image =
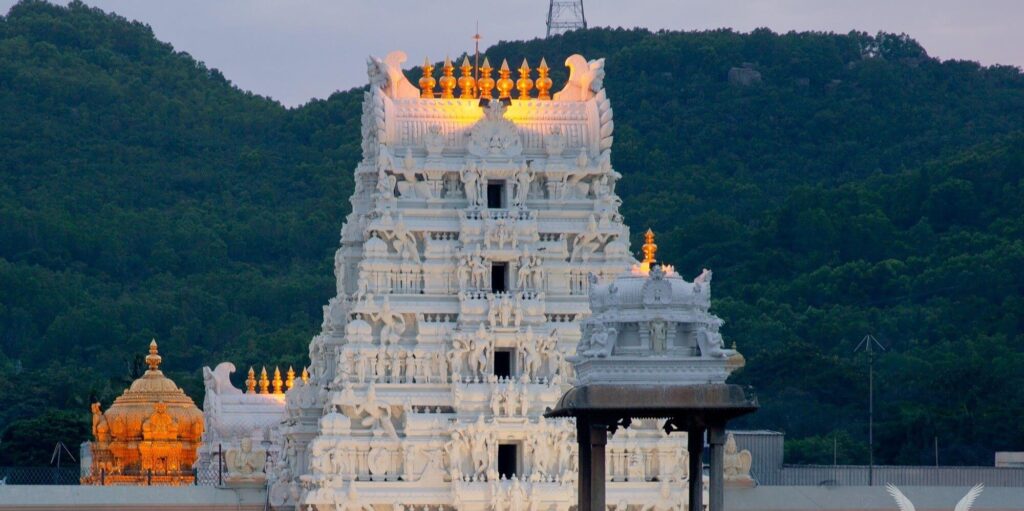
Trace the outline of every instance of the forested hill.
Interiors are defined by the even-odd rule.
[[[592,29],[545,40],[500,43],[486,50],[490,57],[559,63],[570,53],[607,58],[606,85],[617,116],[613,166],[625,176],[618,188],[633,233],[652,227],[659,234],[660,256],[692,279],[704,266],[715,270],[714,310],[726,320],[725,337],[745,354],[749,364],[734,380],[755,385],[763,408],[743,425],[787,431],[787,461],[831,461],[833,436],[838,439],[840,462],[866,461],[866,360],[852,349],[869,332],[889,348],[877,361],[876,459],[884,463],[931,463],[934,437],[939,438],[940,462],[991,465],[994,450],[1024,450],[1024,177],[1024,76],[1019,69],[932,59],[912,38],[885,34],[686,32]],[[361,90],[348,91],[293,109],[238,89],[218,72],[156,40],[149,28],[77,3],[60,7],[34,1],[17,4],[0,22],[0,430],[0,464],[47,462],[54,442],[84,438],[91,397],[107,406],[128,382],[151,337],[160,341],[165,371],[201,403],[200,367],[228,359],[240,367],[306,364],[308,341],[320,325],[321,307],[333,293],[332,259],[358,159]]]

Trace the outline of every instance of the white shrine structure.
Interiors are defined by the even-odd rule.
[[[612,110],[603,86],[603,60],[588,61],[578,55],[568,57],[569,83],[552,97],[547,65],[542,61],[535,82],[525,61],[515,82],[504,62],[495,81],[486,58],[475,80],[467,58],[457,79],[450,61],[437,82],[428,63],[417,88],[402,73],[403,52],[393,52],[383,59],[370,58],[362,119],[362,160],[355,171],[355,188],[335,259],[337,294],[325,307],[321,332],[310,342],[308,378],[296,379],[286,393],[283,411],[269,403],[255,411],[262,430],[255,434],[214,427],[236,449],[227,456],[234,475],[257,477],[249,461],[270,452],[267,473],[270,504],[276,508],[360,511],[450,510],[483,511],[565,511],[574,505],[578,470],[574,428],[569,419],[545,419],[543,415],[575,381],[569,357],[581,339],[581,322],[591,314],[590,287],[609,282],[638,263],[629,252],[629,231],[621,217],[614,185],[621,176],[611,168]],[[683,509],[688,476],[685,433],[666,434],[658,421],[638,421],[609,440],[608,497],[618,511]],[[243,422],[238,406],[245,400],[227,379],[227,367],[209,371],[206,386],[217,389],[219,410],[206,420]],[[707,314],[709,282],[704,282],[694,305],[716,328],[719,320]],[[271,438],[273,446],[255,452],[251,439]],[[689,342],[697,331],[664,331]],[[284,419],[272,427],[274,413]]]

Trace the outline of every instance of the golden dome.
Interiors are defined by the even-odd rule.
[[[203,430],[203,415],[189,396],[159,370],[161,360],[155,339],[150,345],[146,359],[149,369],[118,397],[106,412],[101,413],[98,404],[93,404],[94,468],[91,482],[99,482],[99,472],[103,472],[105,483],[133,483],[135,477],[142,477],[142,483],[152,470],[154,476],[165,474],[172,481],[185,477],[194,461]]]

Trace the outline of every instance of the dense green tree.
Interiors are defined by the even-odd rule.
[[[0,438],[0,466],[39,466],[56,465],[55,453],[57,449],[61,449],[61,463],[74,466],[79,455],[77,445],[86,440],[89,433],[89,426],[85,418],[87,414],[65,411],[49,410],[36,417],[16,420],[8,425]],[[69,451],[64,451],[57,443],[63,442]]]
[[[866,359],[852,350],[863,335],[871,332],[889,348],[877,364],[876,459],[884,463],[930,463],[936,436],[945,463],[991,464],[993,450],[1024,450],[1024,394],[1024,160],[1024,76],[1018,68],[933,59],[907,35],[708,31],[698,32],[592,29],[541,40],[502,42],[486,50],[492,60],[547,57],[557,85],[566,79],[559,63],[570,53],[606,58],[606,86],[617,115],[613,166],[625,176],[617,187],[635,237],[651,226],[659,234],[660,256],[691,278],[704,267],[715,269],[714,310],[726,320],[724,335],[745,353],[749,365],[734,378],[757,389],[763,409],[742,424],[786,431],[793,461],[830,461],[835,437],[843,460],[859,462],[866,452]],[[109,404],[130,379],[131,367],[152,337],[160,340],[166,372],[201,402],[200,368],[229,358],[239,366],[305,365],[309,340],[320,322],[321,307],[333,293],[332,256],[353,186],[352,171],[360,158],[361,88],[291,109],[233,86],[221,73],[157,40],[149,27],[73,2],[66,7],[24,0],[0,20],[0,424],[5,463],[43,463],[55,441],[6,445],[45,417],[85,427],[90,398]],[[762,81],[746,86],[729,82],[729,69],[743,65],[760,73]],[[86,431],[62,426],[51,435],[71,445]]]

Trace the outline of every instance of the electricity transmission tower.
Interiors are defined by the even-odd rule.
[[[547,20],[547,37],[560,34],[571,30],[587,28],[587,24],[582,0],[550,0],[549,9]]]

